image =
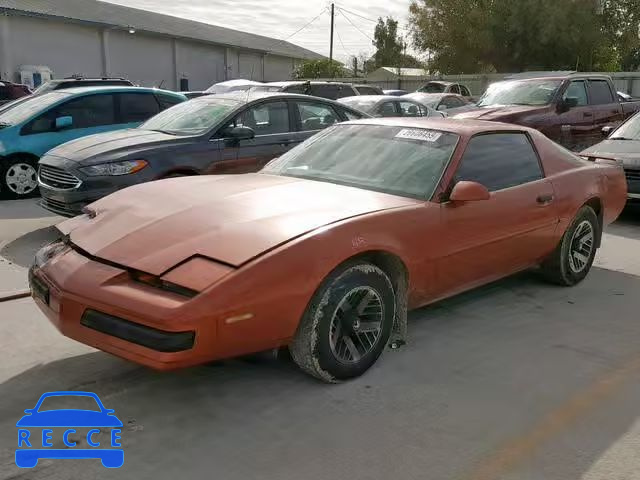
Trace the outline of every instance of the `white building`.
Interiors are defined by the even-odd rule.
[[[175,17],[94,0],[0,0],[0,78],[18,82],[20,67],[35,66],[49,67],[55,79],[78,75],[95,77],[108,76],[123,77],[145,86],[161,86],[168,89],[183,90],[202,90],[216,82],[237,78],[243,78],[261,81],[288,80],[299,62],[305,59],[320,59],[321,55],[290,43],[271,38]]]

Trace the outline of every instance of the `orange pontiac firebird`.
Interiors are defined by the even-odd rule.
[[[585,278],[592,264],[605,225],[616,219],[626,202],[626,184],[622,168],[608,159],[585,160],[560,147],[535,130],[519,126],[470,120],[401,118],[346,122],[325,130],[253,174],[175,178],[132,187],[90,204],[85,214],[59,224],[63,239],[40,250],[30,274],[32,296],[62,334],[107,352],[158,369],[171,369],[287,346],[299,367],[326,382],[359,376],[375,362],[388,343],[404,339],[407,311],[534,266],[547,278],[562,285],[573,285]]]

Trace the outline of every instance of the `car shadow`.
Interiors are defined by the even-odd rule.
[[[0,220],[18,220],[56,217],[62,220],[62,218],[38,205],[40,198],[34,198],[19,200],[7,200],[0,197]]]
[[[32,264],[35,253],[43,246],[55,240],[61,236],[59,232],[53,225],[32,231],[6,244],[0,251],[0,256],[20,266],[27,268]]]

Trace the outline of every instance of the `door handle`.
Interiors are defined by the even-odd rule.
[[[551,203],[555,197],[551,194],[542,194],[544,195],[539,195],[536,200],[538,204],[545,205]]]

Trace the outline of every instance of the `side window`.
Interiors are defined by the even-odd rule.
[[[160,111],[159,105],[154,95],[150,93],[122,93],[116,95],[119,101],[120,109],[120,122],[127,123],[142,122],[155,115]]]
[[[466,97],[470,97],[471,95],[469,91],[466,86],[460,85],[460,93],[461,95]]]
[[[300,119],[301,131],[319,130],[323,129],[339,121],[339,119],[335,111],[332,107],[323,104],[310,102],[296,102],[297,107]]]
[[[584,106],[588,105],[588,100],[585,81],[572,81],[569,85],[563,96],[564,101],[568,98],[577,98],[577,106]]]
[[[395,102],[388,101],[381,104],[376,110],[376,116],[387,117],[394,117],[398,116],[395,105]]]
[[[419,107],[419,106],[411,102],[401,101],[399,103],[401,114],[404,117],[415,117],[424,116]]]
[[[344,115],[347,119],[348,120],[355,120],[363,118],[364,117],[360,114],[358,114],[350,110],[341,110]]]
[[[25,133],[28,134],[51,132],[55,130],[55,121],[57,117],[72,116],[72,124],[71,129],[88,128],[106,125],[111,125],[117,123],[115,116],[114,96],[111,94],[96,94],[77,98],[69,101],[42,114],[26,126]]]
[[[608,81],[603,80],[589,80],[589,87],[591,99],[591,103],[595,105],[615,103]]]
[[[522,133],[495,133],[481,135],[473,137],[468,144],[456,176],[457,181],[474,181],[485,185],[491,192],[523,184],[541,179],[543,175],[538,158],[527,136]]]
[[[282,90],[288,93],[302,94],[306,94],[306,89],[308,88],[306,85],[302,84],[295,84],[285,88],[286,89]],[[270,91],[278,91],[276,90],[267,90]]]
[[[341,97],[339,97],[339,87],[336,85],[326,84],[328,85],[321,84],[311,85],[311,95],[334,100]],[[343,96],[353,96],[353,94],[348,95]]]
[[[246,126],[252,128],[255,132],[256,136],[283,133],[290,131],[288,106],[285,101],[264,103],[248,109],[237,118],[235,122],[235,126]]]
[[[445,97],[441,103],[442,104],[446,105],[447,109],[452,108],[456,108],[464,106],[464,102],[459,99],[459,98],[451,96],[447,96],[449,97]]]
[[[352,86],[348,85],[341,85],[343,86],[338,86],[337,98],[341,98],[353,96],[357,96],[359,94],[358,93]]]
[[[450,93],[458,94],[462,93],[460,91],[459,85],[455,84],[451,86],[449,90]]]
[[[160,106],[160,110],[164,110],[180,103],[182,103],[181,99],[172,96],[161,94],[156,94],[156,98]]]
[[[372,87],[363,86],[359,86],[358,88],[357,86],[358,93],[361,95],[379,95],[379,94],[378,90]]]

